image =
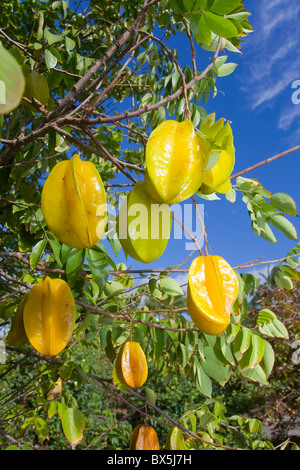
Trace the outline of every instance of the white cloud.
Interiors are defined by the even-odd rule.
[[[300,37],[297,33],[298,29],[300,8],[300,2],[296,0],[285,1],[279,0],[263,0],[253,7],[255,22],[254,27],[255,31],[250,37],[244,50],[245,63],[244,68],[242,89],[246,91],[251,109],[259,109],[266,106],[272,107],[283,93],[290,87],[293,80],[300,79],[300,56],[298,52],[300,48]],[[284,121],[280,121],[278,125],[288,125]]]
[[[285,108],[282,113],[279,119],[278,126],[278,128],[284,130],[284,131],[288,130],[295,121],[300,118],[300,105],[294,105],[291,107]]]

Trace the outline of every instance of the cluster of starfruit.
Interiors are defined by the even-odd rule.
[[[192,196],[198,191],[204,195],[216,192],[227,193],[232,189],[230,179],[235,161],[235,150],[233,144],[233,137],[230,123],[222,119],[215,121],[215,115],[211,114],[204,119],[197,131],[190,120],[179,122],[172,120],[166,120],[156,127],[149,136],[145,152],[145,168],[144,181],[137,182],[122,205],[118,217],[117,230],[119,238],[124,250],[133,258],[140,262],[149,263],[159,258],[165,250],[169,239],[172,225],[171,205],[184,201]]]

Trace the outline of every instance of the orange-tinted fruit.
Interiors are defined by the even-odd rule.
[[[159,450],[159,443],[157,434],[154,428],[149,425],[143,424],[138,424],[134,429],[131,436],[130,443],[130,450]]]
[[[144,352],[141,347],[139,343],[132,341],[126,341],[122,346],[118,354],[115,368],[117,377],[121,383],[121,384],[131,388],[138,388],[142,386],[145,382],[147,378],[148,374],[148,367],[146,358]]]

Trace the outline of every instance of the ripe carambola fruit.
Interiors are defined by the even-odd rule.
[[[170,430],[168,434],[166,442],[166,446],[167,450],[185,450],[185,444],[183,434],[181,430],[181,429],[176,426],[173,426]]]
[[[51,279],[47,276],[44,280],[38,283],[34,286],[29,294],[24,307],[23,316],[24,327],[28,339],[31,344],[37,351],[46,356],[51,356],[56,355],[62,351],[68,343],[71,338],[75,324],[76,314],[75,302],[71,290],[66,282],[61,279]]]
[[[15,347],[19,347],[24,345],[28,343],[28,339],[24,328],[23,317],[23,313],[25,304],[27,300],[29,294],[26,294],[19,305],[14,316],[10,330],[6,339],[7,344]]]
[[[231,191],[232,187],[230,177],[234,168],[235,160],[235,149],[233,143],[233,136],[231,127],[228,121],[215,137],[214,145],[222,147],[219,159],[215,165],[209,169],[203,171],[203,181],[200,189],[203,194],[222,193],[226,194]],[[210,143],[208,140],[203,142],[203,147],[207,160],[211,152],[215,152],[214,148],[210,148]],[[221,127],[223,122],[223,119],[220,119],[215,125]],[[227,146],[223,147],[225,139],[226,145]]]
[[[122,204],[117,217],[117,231],[120,242],[125,251],[133,258],[140,262],[149,263],[159,258],[164,252],[168,242],[172,225],[172,215],[171,210],[168,204],[159,203],[148,194],[145,189],[145,183],[139,180]]]
[[[118,354],[116,362],[116,368],[115,368],[117,377],[121,383],[121,384],[131,388],[136,388],[140,387],[144,384],[147,379],[148,373],[148,367],[146,358],[144,352],[141,347],[139,343],[132,341],[126,341],[122,346]]]
[[[103,235],[105,230],[107,214],[106,197],[105,191],[102,180],[96,168],[92,162],[86,161],[82,161],[79,156],[75,154],[71,159],[60,162],[54,167],[47,178],[42,191],[41,202],[42,210],[47,224],[51,232],[62,242],[70,247],[81,249],[91,247],[97,243]]]
[[[202,140],[196,132],[192,123],[190,120],[179,122],[171,120],[167,120],[158,125],[150,135],[146,148],[146,166],[145,181],[147,190],[151,196],[161,202],[165,202],[169,204],[177,203],[189,198],[200,188],[202,182],[205,157],[202,146]]]
[[[159,450],[159,443],[157,435],[155,429],[149,425],[143,424],[138,424],[134,429],[131,435],[130,444],[130,450]]]
[[[210,335],[217,335],[223,332],[227,327],[230,321],[230,315],[232,307],[237,297],[239,286],[237,277],[234,271],[231,267],[224,259],[219,256],[214,256],[209,255],[197,257],[193,261],[189,269],[188,278],[187,300],[188,310],[191,317],[196,326],[202,331]]]

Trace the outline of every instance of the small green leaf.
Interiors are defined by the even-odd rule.
[[[179,284],[176,280],[170,277],[165,277],[167,278],[163,278],[160,282],[160,290],[164,292],[166,294],[171,296],[184,295],[184,293]]]
[[[50,50],[47,50],[45,54],[45,62],[48,69],[49,70],[55,67],[57,63],[57,58],[52,54]]]
[[[62,425],[64,434],[70,444],[74,447],[82,440],[85,427],[85,419],[83,414],[80,410],[73,408],[68,408],[65,404],[59,403],[58,406],[59,415],[61,420]]]
[[[43,239],[45,240],[41,240],[34,246],[30,256],[30,266],[32,270],[35,269],[36,266],[40,260],[43,253],[44,248],[47,242],[47,240]]]
[[[65,45],[66,51],[69,51],[75,48],[76,46],[76,44],[74,40],[66,36],[65,39]]]
[[[69,283],[71,287],[73,286],[77,278],[80,271],[81,271],[85,256],[85,250],[83,250],[74,248],[70,251],[66,264],[66,273],[68,280]]]
[[[220,67],[216,69],[214,69],[218,77],[224,77],[229,75],[232,73],[233,73],[237,66],[237,64],[233,63],[226,63]]]
[[[249,364],[250,369],[253,369],[261,360],[263,356],[264,352],[265,343],[263,339],[259,336],[253,334],[251,340],[251,353],[250,357]]]
[[[297,216],[297,209],[296,205],[294,201],[288,194],[280,192],[276,193],[271,196],[271,201],[274,206],[278,209],[287,214]]]
[[[211,43],[211,31],[209,27],[207,25],[203,16],[204,15],[195,14],[191,16],[190,22],[190,26],[191,32],[198,44],[204,44],[209,46]]]
[[[150,388],[147,386],[145,386],[144,390],[147,401],[155,405],[156,401],[156,395],[154,391]]]
[[[101,289],[103,289],[107,281],[109,273],[109,263],[106,254],[100,251],[90,248],[86,250],[86,256],[88,263],[89,268],[93,277],[95,281]]]
[[[208,11],[205,11],[203,15],[205,19],[207,26],[217,35],[224,38],[230,38],[235,37],[239,34],[236,28],[232,22],[228,19]]]
[[[281,214],[277,214],[273,213],[269,215],[271,224],[276,228],[279,230],[290,239],[295,240],[297,240],[297,232],[295,228],[292,223]]]
[[[215,0],[210,8],[210,11],[220,15],[226,15],[232,12],[235,8],[241,4],[241,0]]]
[[[282,289],[286,289],[291,290],[293,287],[293,283],[291,279],[287,276],[280,270],[278,269],[275,274],[274,279],[275,282],[278,287]]]
[[[210,398],[211,398],[212,394],[212,383],[210,378],[204,371],[200,364],[199,364],[196,371],[196,383],[201,393]]]

